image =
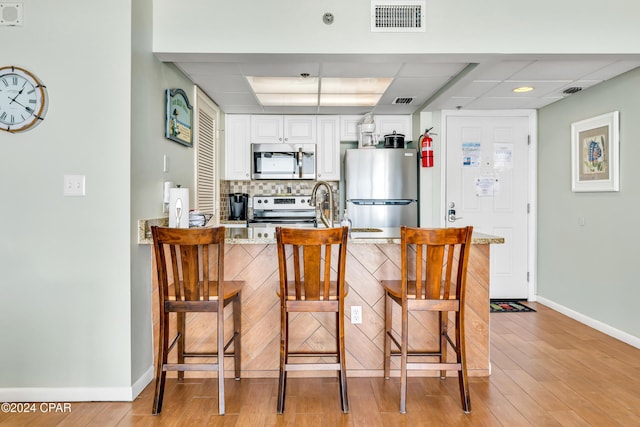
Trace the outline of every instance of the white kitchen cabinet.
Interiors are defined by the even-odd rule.
[[[250,175],[251,169],[251,154],[250,147],[251,141],[250,137],[251,125],[251,115],[226,115],[225,136],[225,169],[224,178],[227,180],[248,180],[252,177]]]
[[[411,115],[374,115],[374,119],[376,127],[375,133],[379,136],[378,140],[383,142],[385,134],[392,134],[394,130],[399,134],[405,135],[405,141],[412,141],[412,119]],[[340,141],[358,141],[358,122],[365,116],[359,115],[342,115],[340,118]]]
[[[405,137],[405,142],[412,141],[412,115],[374,115],[374,119],[376,127],[376,132],[379,136],[379,140],[383,141],[386,134],[393,134],[394,130],[398,134],[403,134]]]
[[[362,119],[363,115],[340,115],[340,141],[358,141],[359,137],[358,132],[358,122]]]
[[[316,143],[316,131],[317,127],[316,116],[312,115],[251,115],[251,143],[275,143],[279,142],[290,143]]]
[[[340,181],[340,116],[317,116],[317,126],[318,134],[316,151],[317,167],[317,179],[325,181]]]

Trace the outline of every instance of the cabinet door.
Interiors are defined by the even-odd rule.
[[[284,117],[280,115],[251,115],[251,142],[256,143],[271,143],[284,142],[283,127]]]
[[[331,181],[340,181],[340,121],[338,116],[318,116],[318,138],[316,154],[317,160],[317,176],[318,180]]]
[[[317,125],[316,116],[312,115],[291,115],[283,117],[284,129],[283,133],[284,135],[284,142],[289,143],[316,143],[316,131]]]
[[[250,142],[251,116],[247,115],[226,115],[225,146],[225,172],[224,176],[226,180],[250,180],[251,163]]]
[[[379,140],[384,140],[384,136],[387,134],[391,134],[395,131],[398,134],[404,134],[406,142],[412,141],[412,119],[411,115],[378,115],[374,117],[376,128],[376,132],[379,136]]]
[[[360,115],[341,115],[340,118],[340,141],[358,141],[358,122],[364,117]]]

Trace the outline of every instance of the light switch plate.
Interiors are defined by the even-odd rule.
[[[85,175],[64,175],[64,188],[63,192],[64,196],[85,196]]]

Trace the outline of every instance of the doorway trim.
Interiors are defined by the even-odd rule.
[[[528,273],[527,288],[527,297],[529,301],[537,301],[537,295],[537,191],[537,110],[525,109],[521,110],[441,110],[440,124],[442,147],[439,160],[441,165],[446,165],[448,145],[448,136],[446,132],[447,117],[463,116],[484,117],[527,117],[529,122],[529,148],[527,201],[528,205],[527,228],[527,269]],[[440,219],[446,225],[446,171],[443,166],[440,171],[441,192],[440,197]]]

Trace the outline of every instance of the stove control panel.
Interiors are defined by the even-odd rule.
[[[309,209],[311,208],[310,201],[310,196],[253,196],[253,208],[258,210],[263,209],[276,210],[290,210]]]

